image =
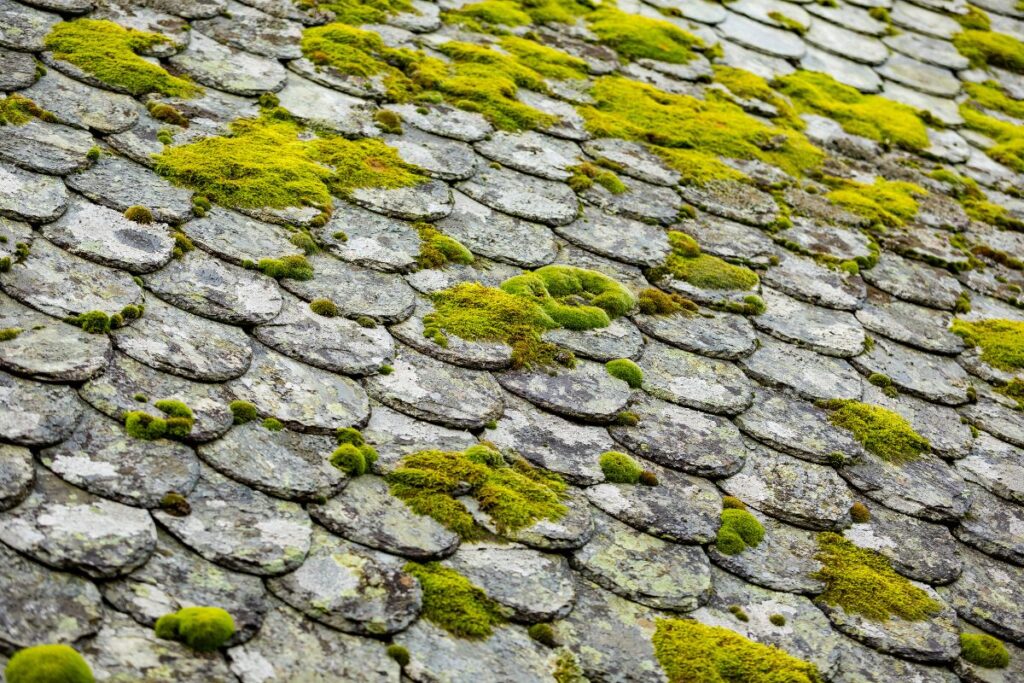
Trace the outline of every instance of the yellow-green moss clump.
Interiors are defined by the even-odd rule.
[[[304,130],[298,123],[266,116],[253,119],[243,119],[233,122],[227,135],[208,137],[187,145],[166,148],[155,157],[157,172],[176,183],[196,190],[212,201],[228,207],[246,209],[312,206],[330,212],[332,194],[343,197],[356,188],[377,188],[390,189],[414,185],[427,180],[414,167],[401,160],[394,149],[377,139],[349,140],[339,136],[299,137]]]
[[[928,440],[917,433],[907,421],[900,415],[883,407],[848,399],[833,399],[818,403],[829,412],[828,419],[834,425],[846,429],[870,452],[890,463],[899,464],[915,460],[930,450],[930,444]]]
[[[774,82],[780,92],[790,97],[799,111],[828,117],[836,121],[849,133],[866,137],[879,142],[917,152],[929,146],[926,127],[914,109],[908,106],[877,95],[864,95],[854,88],[841,84],[826,74],[806,71],[800,71],[779,78]]]
[[[16,652],[7,663],[4,672],[6,683],[93,683],[95,679],[89,666],[85,660],[76,650],[65,644],[45,644],[22,649]]]
[[[499,533],[514,532],[542,519],[557,520],[568,510],[563,503],[566,485],[557,475],[532,466],[524,460],[518,458],[509,464],[502,454],[486,445],[480,444],[459,452],[428,450],[404,456],[396,469],[386,475],[392,494],[401,499],[415,512],[428,515],[467,540],[477,540],[487,536],[487,532],[475,522],[471,514],[455,497],[465,495],[472,496],[493,522]]]
[[[1009,665],[1010,656],[1004,644],[995,637],[985,634],[971,634],[965,633],[960,635],[961,647],[960,657],[966,661],[984,668],[1005,668]]]
[[[974,219],[1012,230],[1024,231],[1024,222],[1012,216],[1006,208],[987,200],[986,196],[975,180],[945,168],[940,168],[931,172],[929,176],[944,183],[948,186],[950,194],[960,202],[968,216]],[[992,257],[1001,262],[1012,257],[1008,255],[1000,256],[1001,252],[996,252],[984,246],[979,246],[972,249],[976,255]]]
[[[577,107],[589,132],[598,137],[616,137],[646,143],[681,175],[684,183],[699,184],[718,179],[742,179],[743,174],[727,166],[718,157],[763,161],[777,166],[794,176],[820,166],[824,156],[801,132],[765,123],[745,113],[738,105],[722,100],[700,100],[693,97],[666,93],[652,86],[615,76],[605,76],[596,80],[592,92],[594,104]]]
[[[627,454],[615,451],[609,451],[602,454],[599,459],[599,465],[607,481],[613,483],[637,484],[644,470],[636,460]]]
[[[339,445],[329,458],[329,462],[335,467],[343,471],[348,475],[353,477],[363,475],[369,471],[378,458],[378,453],[375,448],[367,444],[359,430],[351,427],[337,429],[336,438]]]
[[[765,531],[762,524],[748,511],[742,501],[732,497],[726,497],[723,501],[723,509],[721,513],[721,525],[716,536],[716,548],[725,555],[734,555],[738,554],[748,547],[755,547],[760,544],[764,537]]]
[[[959,52],[970,61],[974,68],[997,67],[1024,74],[1024,42],[1010,35],[986,30],[969,29],[956,34],[953,38],[953,43]]]
[[[465,23],[478,30],[487,30],[478,23],[510,27],[549,23],[570,23],[594,10],[594,5],[588,0],[579,1],[575,0],[484,0],[465,5],[458,10],[444,13],[444,18],[450,22]]]
[[[194,417],[190,408],[184,403],[178,400],[166,399],[155,402],[154,406],[163,413],[165,417],[155,417],[143,411],[130,411],[125,416],[125,429],[130,437],[145,440],[153,440],[161,438],[181,439],[187,437],[191,432],[194,425]]]
[[[672,251],[663,266],[653,271],[655,278],[663,272],[699,288],[717,290],[751,290],[759,284],[759,277],[749,268],[728,263],[717,257],[702,253],[696,240],[685,233],[677,231],[669,231],[668,236]]]
[[[507,610],[503,609],[500,604],[488,597],[484,591],[455,570],[434,562],[422,564],[409,561],[403,569],[417,578],[422,589],[422,617],[458,637],[469,639],[485,639],[491,635],[494,627],[505,623]]]
[[[0,126],[7,125],[21,125],[28,122],[32,118],[38,118],[43,121],[52,122],[56,120],[53,114],[41,108],[30,99],[16,93],[13,93],[4,98],[0,99]]]
[[[1024,368],[1024,323],[1017,321],[1001,319],[989,319],[973,322],[956,319],[952,322],[951,331],[961,336],[968,345],[978,347],[981,352],[981,359],[995,368],[1009,372],[1016,372]]]
[[[724,85],[733,95],[744,100],[759,100],[769,104],[776,109],[778,113],[773,119],[777,124],[798,130],[803,130],[805,125],[795,108],[786,98],[779,96],[766,80],[746,70],[724,65],[715,65],[713,69],[715,82]],[[719,96],[716,90],[708,90],[708,97],[714,97]]]
[[[823,568],[811,576],[825,583],[825,591],[816,599],[822,603],[842,608],[847,614],[857,614],[874,621],[883,621],[893,617],[909,621],[921,621],[937,615],[943,610],[941,604],[893,570],[889,561],[883,556],[875,551],[858,547],[839,534],[831,532],[823,532],[818,535],[818,551],[815,556]]]
[[[1004,116],[1019,120],[1024,114],[1024,105],[1008,96],[997,83],[993,82],[967,84],[966,91],[970,97],[960,104],[959,110],[964,119],[966,126],[993,139],[995,143],[985,151],[990,157],[1020,172],[1024,172],[1024,127],[1007,120]]]
[[[471,264],[475,260],[472,252],[454,238],[446,235],[429,224],[415,224],[421,240],[419,253],[416,260],[420,268],[440,268],[450,263],[461,264]]]
[[[671,683],[824,683],[815,665],[794,657],[777,647],[754,642],[729,629],[706,625],[696,621],[680,619],[658,619],[652,641],[656,657]]]
[[[611,375],[626,382],[630,388],[637,389],[641,387],[643,380],[643,371],[636,363],[631,360],[623,358],[609,361],[605,364],[607,372]]]
[[[610,6],[601,8],[587,17],[587,25],[601,43],[613,49],[625,60],[650,59],[679,64],[687,63],[695,57],[694,49],[703,50],[706,46],[700,38],[677,27],[668,21],[629,14]]]
[[[188,79],[172,75],[159,65],[140,56],[156,46],[171,44],[171,40],[162,34],[128,29],[108,20],[78,19],[56,24],[45,39],[45,45],[55,58],[69,63],[114,89],[136,96],[152,93],[158,93],[172,97],[190,97],[199,93],[200,89]]]
[[[384,23],[390,17],[396,14],[415,11],[410,0],[297,0],[297,5],[304,9],[312,9],[333,14],[333,21],[356,25],[379,23]]]
[[[223,645],[235,634],[235,621],[228,612],[218,607],[187,607],[161,617],[155,623],[155,633],[158,638],[180,641],[198,652],[213,652]]]
[[[649,315],[669,315],[677,313],[683,313],[689,315],[699,312],[699,307],[690,300],[677,293],[668,293],[656,288],[648,288],[638,293],[638,309],[641,313]]]
[[[535,41],[515,36],[505,36],[500,39],[498,43],[500,47],[517,58],[521,64],[536,71],[546,77],[561,80],[586,78],[588,72],[586,64],[583,60],[555,48],[543,45]]]
[[[889,227],[900,227],[915,217],[919,208],[917,198],[923,198],[928,192],[917,184],[904,181],[890,181],[878,176],[872,184],[868,184],[846,179],[827,178],[826,182],[834,188],[826,196],[832,203],[840,206],[851,212],[869,219],[874,226]]]
[[[621,194],[627,191],[627,187],[612,170],[600,166],[591,162],[584,162],[567,168],[573,175],[566,181],[572,189],[579,193],[591,188],[595,183],[603,187],[613,194]]]

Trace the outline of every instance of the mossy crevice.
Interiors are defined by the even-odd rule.
[[[819,405],[828,411],[828,419],[834,425],[849,431],[864,448],[887,462],[897,465],[913,461],[930,451],[931,446],[928,440],[916,432],[907,420],[897,413],[880,406],[847,399],[833,399],[819,402]]]
[[[720,290],[736,290],[749,291],[755,289],[759,283],[759,276],[747,267],[729,263],[718,257],[702,253],[699,245],[693,237],[680,231],[669,231],[668,240],[672,251],[663,265],[650,271],[649,276],[656,280],[667,275],[701,289]]]
[[[12,93],[0,100],[0,126],[7,125],[22,125],[35,118],[48,122],[55,122],[56,118],[53,114],[40,107],[32,100],[16,93]]]
[[[378,453],[374,447],[366,443],[364,438],[360,431],[351,427],[337,429],[336,436],[338,447],[329,458],[330,464],[341,470],[351,477],[359,476],[368,473],[378,458]]]
[[[133,438],[144,440],[153,440],[161,438],[178,439],[183,439],[189,436],[193,428],[195,420],[193,413],[189,407],[181,401],[170,399],[155,401],[154,407],[162,413],[164,417],[154,416],[142,411],[130,411],[125,416],[124,422],[126,433]]]

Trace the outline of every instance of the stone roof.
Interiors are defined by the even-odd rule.
[[[1024,9],[1007,0],[877,0],[619,1],[620,16],[661,21],[663,41],[644,50],[682,49],[683,58],[646,56],[589,23],[587,3],[569,20],[500,25],[461,0],[315,3],[265,0],[0,0],[0,89],[17,111],[0,130],[0,673],[17,650],[64,642],[82,654],[98,681],[295,682],[304,681],[689,681],[654,643],[666,620],[691,619],[785,651],[833,682],[1024,681],[1024,331],[1024,157],[1004,150],[1024,135],[1024,44],[1016,62],[967,55],[955,37],[987,17],[988,32],[1024,39]],[[586,330],[559,323],[541,331],[556,360],[523,365],[507,338],[462,338],[439,318],[440,297],[465,282],[497,288],[514,276],[552,264],[597,271],[623,290],[630,309]],[[175,176],[168,153],[239,134],[238,121],[283,122],[292,137],[259,153],[263,165],[335,136],[383,141],[397,156],[360,157],[360,172],[317,158],[317,172],[337,183],[399,167],[414,180],[333,189],[329,203],[225,200],[189,169]],[[508,526],[465,481],[449,501],[473,522],[472,536],[399,496],[396,475],[421,451],[464,452],[482,443],[537,477],[555,474],[559,513]],[[512,125],[468,95],[396,96],[389,78],[428,78],[398,71],[402,59],[461,65],[453,40],[509,56],[509,35],[547,49],[505,97],[536,125]],[[594,88],[619,76],[662,96],[716,104],[735,124],[770,130],[730,156],[697,130],[692,141],[668,142],[674,131],[609,134],[593,112],[608,106]],[[824,540],[837,531],[936,607],[926,618],[874,617],[829,597]],[[64,26],[86,18],[166,36],[135,52],[182,91],[134,86],[53,42]],[[808,71],[901,104],[927,137],[914,145],[866,130],[867,114],[827,113],[774,79]],[[352,6],[370,18],[359,23],[395,54],[362,74],[308,48],[309,32]],[[435,560],[481,589],[499,617],[484,638],[455,633],[436,612],[455,599],[413,575]],[[190,605],[220,607],[232,615],[236,630],[222,648],[205,654],[154,633],[156,619]],[[1008,668],[984,668],[960,655],[963,633],[995,635],[1011,653]],[[365,474],[331,462],[344,427],[355,427],[379,456]],[[765,534],[737,550],[722,539],[727,508],[743,505]],[[866,408],[906,428],[871,440],[838,413]],[[720,286],[682,271],[703,257],[756,285]],[[600,459],[609,450],[628,454],[646,474],[623,484]],[[1007,362],[971,329],[1009,320]],[[244,188],[257,171],[228,156],[205,163]],[[794,140],[821,151],[805,168],[782,168]],[[672,312],[636,306],[653,288],[676,295]],[[677,152],[703,154],[719,175],[706,181]],[[139,411],[168,422],[162,438],[146,438]],[[175,434],[175,408],[156,405],[167,398],[188,406],[187,425]],[[574,312],[594,299],[586,290],[558,301]],[[642,381],[614,370],[617,358],[636,361]],[[555,53],[579,74],[550,76]],[[1002,105],[981,99],[978,83],[1000,94]],[[537,4],[509,2],[492,10],[523,12]],[[731,74],[766,85],[747,92]],[[550,622],[553,639],[529,626]],[[281,174],[282,193],[300,183]]]

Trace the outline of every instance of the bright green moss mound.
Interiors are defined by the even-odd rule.
[[[415,86],[404,72],[423,57],[411,50],[390,48],[385,45],[379,34],[342,23],[332,23],[322,26],[311,27],[304,30],[301,45],[302,53],[316,65],[332,67],[342,73],[357,77],[368,78],[383,74],[385,87],[393,99],[404,101],[414,94]]]
[[[134,438],[145,440],[153,440],[161,438],[182,439],[190,434],[194,425],[194,417],[190,408],[181,401],[166,399],[155,402],[154,406],[163,413],[165,417],[155,417],[143,411],[130,411],[125,416],[125,429],[128,435]]]
[[[704,49],[705,45],[700,38],[677,27],[667,21],[628,14],[612,7],[603,7],[586,18],[588,26],[600,42],[612,48],[625,60],[650,59],[679,64],[687,63],[695,57],[694,49]]]
[[[596,137],[617,137],[649,144],[670,165],[682,174],[685,182],[705,182],[716,179],[743,178],[742,174],[719,161],[718,157],[763,161],[778,166],[792,175],[798,175],[821,166],[823,153],[811,144],[801,132],[767,124],[747,114],[737,105],[721,100],[699,100],[690,96],[669,94],[651,86],[615,76],[605,76],[596,80],[592,92],[594,104],[578,107],[588,131]]]
[[[420,251],[417,257],[417,263],[422,268],[440,268],[450,263],[463,264],[471,264],[475,260],[472,252],[457,240],[444,234],[429,224],[421,224],[416,226],[421,240]]]
[[[455,570],[434,562],[423,564],[409,561],[403,569],[417,578],[421,584],[423,605],[422,617],[458,637],[477,640],[489,637],[495,627],[506,622],[505,611],[481,589]]]
[[[357,429],[349,427],[337,429],[336,436],[339,446],[330,456],[329,461],[333,466],[343,471],[350,476],[359,476],[370,471],[373,465],[378,460],[378,453],[375,448],[365,443],[365,439]]]
[[[250,402],[241,400],[236,400],[229,403],[229,408],[233,416],[233,423],[237,425],[247,423],[257,419],[258,415],[256,406]]]
[[[702,289],[725,290],[751,290],[759,284],[759,277],[749,268],[728,263],[717,257],[701,253],[699,245],[690,235],[677,231],[670,231],[668,235],[672,252],[667,258],[664,266],[654,270],[653,275],[656,277],[664,273]]]
[[[713,69],[714,75],[714,81],[723,85],[736,96],[745,100],[759,100],[773,106],[779,112],[774,118],[777,124],[798,130],[804,130],[805,124],[794,107],[786,98],[779,96],[766,80],[746,70],[723,65],[715,65]],[[708,90],[708,97],[717,96],[717,90]]]
[[[971,634],[965,633],[960,635],[961,647],[960,657],[971,663],[984,668],[1005,668],[1009,665],[1010,656],[1005,646],[998,638],[985,634]]]
[[[636,389],[641,387],[643,380],[643,373],[641,368],[634,362],[628,359],[617,359],[606,362],[605,366],[609,374],[626,382],[631,388]]]
[[[676,313],[693,314],[699,311],[698,305],[677,293],[668,293],[656,288],[647,288],[638,294],[638,310],[642,313],[649,315],[670,315]]]
[[[37,105],[30,99],[13,92],[5,98],[0,99],[0,126],[7,125],[21,125],[28,122],[32,118],[38,118],[44,121],[52,122],[56,120],[52,113],[48,112]]]
[[[4,671],[6,683],[91,683],[95,680],[89,665],[79,653],[68,645],[60,644],[47,644],[34,646],[20,650],[11,657]]]
[[[301,0],[297,3],[300,7],[309,8],[314,8],[322,12],[330,12],[334,14],[334,21],[356,25],[375,23],[385,23],[386,19],[398,13],[413,12],[414,8],[409,0]]]
[[[1018,119],[1024,119],[1024,101],[1016,100],[1009,97],[995,80],[979,83],[965,83],[964,87],[974,104],[983,108],[1001,112]]]
[[[54,58],[68,62],[113,88],[137,96],[149,93],[159,93],[172,97],[192,97],[201,90],[189,80],[172,75],[160,66],[139,56],[156,46],[172,43],[170,39],[160,34],[124,28],[118,24],[105,20],[77,19],[56,24],[45,39],[46,48],[52,51]]]
[[[548,265],[529,273],[510,278],[501,284],[501,289],[507,293],[535,302],[558,326],[572,330],[585,330],[608,326],[613,318],[622,316],[634,306],[636,300],[625,287],[612,278],[599,272],[570,266]]]
[[[990,319],[974,322],[955,319],[951,327],[951,331],[961,336],[967,344],[980,348],[982,360],[993,367],[1009,372],[1015,372],[1024,368],[1024,323],[1005,319]]]
[[[513,532],[526,527],[541,519],[558,520],[568,511],[563,502],[566,486],[558,475],[534,467],[520,458],[509,464],[499,452],[481,443],[461,452],[423,451],[405,456],[396,469],[386,476],[392,494],[401,499],[416,513],[429,515],[467,540],[481,539],[487,535],[456,496],[469,495],[477,501],[482,511],[490,517],[499,533]]]
[[[970,61],[973,67],[982,68],[990,66],[997,67],[1024,74],[1024,42],[1010,35],[996,32],[979,30],[966,30],[953,36],[953,43],[959,52]]]
[[[613,194],[621,194],[628,191],[627,187],[613,171],[590,162],[584,162],[567,168],[573,175],[566,181],[572,189],[579,193],[591,188],[595,183],[603,187]]]
[[[209,652],[217,650],[235,634],[235,621],[228,612],[218,607],[186,607],[158,619],[155,625],[155,635],[160,638],[179,641],[200,652]]]
[[[734,555],[738,554],[748,547],[755,547],[760,544],[766,532],[760,522],[749,512],[745,508],[727,507],[721,511],[721,524],[716,539],[716,548],[725,555]]]
[[[679,619],[658,619],[652,641],[656,657],[671,683],[824,683],[815,665],[791,656],[779,648],[754,642],[726,628],[705,625],[695,621]]]
[[[927,191],[919,185],[904,181],[890,181],[878,176],[872,184],[868,184],[846,179],[830,178],[825,180],[834,187],[826,196],[832,203],[843,207],[851,212],[868,218],[873,224],[886,227],[900,227],[915,217],[919,208],[917,199],[927,195]]]
[[[857,614],[876,621],[883,621],[893,617],[909,621],[921,621],[937,615],[942,611],[941,605],[922,590],[895,572],[886,558],[875,551],[858,547],[839,534],[831,532],[823,532],[818,535],[818,551],[815,556],[824,567],[811,576],[825,583],[825,591],[816,599],[826,604],[840,607],[849,614]]]
[[[583,60],[556,49],[528,39],[515,36],[504,36],[498,43],[500,47],[517,58],[520,63],[546,77],[560,80],[585,78],[588,72],[586,64]]]
[[[356,188],[376,188],[391,189],[415,185],[426,180],[414,167],[402,161],[395,150],[378,139],[349,140],[339,136],[300,138],[303,128],[295,122],[265,116],[257,119],[242,119],[231,123],[229,135],[209,137],[183,146],[166,148],[155,157],[157,172],[178,184],[194,189],[216,203],[233,208],[278,208],[312,206],[327,212],[331,209],[331,194],[343,197]]]
[[[799,71],[774,81],[780,92],[791,98],[798,111],[826,116],[836,121],[849,133],[859,135],[890,145],[917,152],[929,146],[926,127],[913,108],[877,95],[864,95],[854,88],[841,84],[826,74],[806,71]]]
[[[607,481],[613,483],[638,484],[644,469],[629,455],[615,451],[607,451],[599,457],[599,465]]]
[[[591,12],[594,8],[593,4],[586,0],[579,2],[575,0],[483,0],[463,6],[460,10],[444,13],[444,18],[448,21],[467,23],[476,21],[494,25],[511,27],[528,25],[532,23],[542,24],[547,23],[572,23],[578,18]],[[484,27],[470,23],[470,26],[479,30]]]
[[[899,464],[915,460],[930,450],[930,442],[917,433],[901,415],[879,406],[846,399],[834,399],[821,402],[822,407],[829,411],[829,421],[836,426],[849,430],[856,439],[870,452],[890,463]]]

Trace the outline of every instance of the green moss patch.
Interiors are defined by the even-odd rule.
[[[907,421],[900,415],[883,407],[847,399],[833,399],[818,403],[829,411],[828,420],[834,425],[848,430],[863,445],[866,450],[891,463],[898,464],[909,462],[917,459],[930,450],[930,442],[917,433]]]
[[[985,634],[971,634],[965,633],[960,635],[961,647],[960,657],[969,662],[983,668],[1007,668],[1011,656],[1005,646],[998,638]]]
[[[418,579],[422,589],[422,617],[458,637],[469,639],[485,639],[492,634],[493,628],[506,622],[506,611],[496,602],[487,596],[484,591],[455,570],[434,562],[423,564],[409,561],[403,569]]]
[[[329,462],[335,467],[343,471],[348,475],[353,477],[368,473],[378,458],[378,453],[374,447],[366,443],[364,438],[358,429],[349,427],[337,429],[336,436],[339,445],[329,458]]]
[[[497,451],[483,444],[458,452],[429,450],[411,454],[403,458],[396,469],[386,476],[392,494],[401,499],[416,513],[429,515],[468,541],[487,537],[487,532],[475,522],[471,514],[455,497],[467,494],[477,500],[482,511],[489,515],[499,533],[513,532],[526,527],[541,519],[558,520],[568,511],[563,502],[566,485],[557,475],[534,467],[520,458],[510,463]]]
[[[0,99],[0,126],[7,125],[21,125],[35,118],[45,121],[52,122],[56,120],[53,114],[41,108],[30,99],[16,93],[13,93],[4,98]]]
[[[613,49],[625,60],[650,59],[683,65],[695,58],[695,49],[703,50],[706,46],[700,38],[677,27],[668,21],[629,14],[612,7],[603,7],[587,17],[587,25],[601,43]]]
[[[125,429],[130,437],[145,440],[153,440],[161,438],[182,439],[190,434],[194,425],[194,417],[190,408],[181,401],[170,399],[155,401],[154,406],[163,413],[162,417],[153,416],[143,411],[130,411],[125,416]]]
[[[713,69],[715,82],[724,85],[733,95],[744,100],[758,100],[766,103],[775,108],[778,113],[773,119],[776,123],[797,130],[803,130],[805,125],[795,108],[788,99],[780,96],[770,85],[766,80],[746,70],[723,65],[715,65]],[[716,97],[717,90],[708,90],[708,97]]]
[[[70,646],[63,644],[44,644],[22,649],[16,652],[7,663],[4,672],[6,683],[93,683],[95,679],[89,666],[83,657]]]
[[[825,179],[833,188],[826,196],[832,203],[871,220],[874,225],[885,227],[900,227],[914,218],[917,214],[919,207],[917,199],[927,196],[927,191],[919,185],[904,181],[890,181],[878,176],[872,184],[868,184],[846,179],[830,178]]]
[[[755,547],[762,542],[765,532],[763,525],[744,507],[732,507],[726,506],[721,513],[721,525],[716,536],[716,548],[725,555],[735,555],[750,547]]]
[[[806,71],[799,71],[776,80],[775,84],[779,91],[791,98],[798,111],[825,116],[835,120],[849,133],[866,137],[879,142],[913,151],[919,151],[929,146],[926,127],[914,109],[908,106],[877,95],[864,95],[854,88],[841,84],[826,74]]]
[[[699,312],[698,306],[690,300],[677,293],[668,293],[656,288],[647,288],[638,294],[638,310],[642,313],[649,315],[669,315],[677,313],[693,314]]]
[[[556,49],[528,39],[515,36],[504,36],[498,43],[503,50],[516,57],[520,64],[532,69],[546,77],[559,80],[578,79],[586,78],[588,72],[586,64],[583,60]]]
[[[607,451],[599,457],[599,465],[607,481],[613,483],[637,484],[644,470],[637,461],[627,454],[615,451]]]
[[[616,359],[607,362],[605,366],[609,374],[626,382],[631,388],[636,389],[641,387],[643,380],[643,371],[636,363],[628,359]]]
[[[995,368],[1009,372],[1016,372],[1024,368],[1024,323],[1005,319],[989,319],[973,322],[955,319],[951,326],[951,331],[961,336],[968,345],[978,347],[981,352],[981,359]]]
[[[931,172],[929,176],[944,183],[948,186],[950,194],[960,202],[969,217],[1000,227],[1013,230],[1024,231],[1024,222],[1012,216],[1005,207],[990,202],[975,180],[945,168],[940,168]],[[992,250],[992,254],[979,253],[975,251],[976,255],[995,255],[998,260],[998,255]],[[984,252],[987,248],[982,246],[980,251]]]
[[[668,236],[672,250],[664,265],[652,270],[652,276],[656,278],[664,274],[668,274],[677,279],[703,289],[722,290],[752,290],[759,284],[759,277],[749,268],[728,263],[717,257],[702,253],[698,244],[691,236],[679,231],[669,231]]]
[[[816,599],[826,604],[839,607],[849,614],[857,614],[876,621],[883,621],[893,617],[909,621],[921,621],[937,615],[943,610],[941,604],[893,570],[888,559],[875,551],[858,547],[839,534],[831,532],[822,532],[817,537],[818,551],[814,557],[824,566],[811,577],[825,582],[826,590]]]
[[[161,617],[155,623],[155,635],[160,638],[179,641],[199,652],[212,652],[224,645],[235,634],[235,621],[228,612],[218,607],[187,607]]]
[[[629,189],[616,174],[611,170],[590,162],[584,162],[567,168],[572,174],[567,182],[572,189],[578,193],[582,192],[592,187],[595,183],[603,187],[613,194],[623,194]]]
[[[706,625],[696,621],[679,619],[657,619],[655,633],[652,638],[655,654],[670,683],[824,683],[815,665],[794,657],[777,647],[754,642],[729,629]]]
[[[45,45],[55,58],[71,64],[113,88],[138,96],[150,93],[158,93],[171,97],[190,97],[200,93],[201,89],[187,79],[172,75],[159,65],[140,56],[158,45],[167,45],[173,41],[161,34],[125,28],[108,20],[78,19],[56,24],[45,39]]]
[[[472,252],[454,238],[448,236],[429,224],[416,224],[421,241],[420,250],[416,260],[420,268],[441,268],[450,263],[461,264],[471,264],[475,260]]]
[[[229,404],[229,408],[233,416],[233,423],[237,425],[247,423],[258,419],[258,412],[256,406],[250,402],[242,400],[234,400]]]
[[[157,172],[176,183],[201,193],[210,200],[225,206],[245,209],[314,206],[326,213],[330,211],[332,195],[344,197],[357,188],[391,189],[410,186],[427,181],[416,168],[402,161],[395,150],[378,139],[349,140],[339,136],[304,137],[300,124],[266,115],[256,119],[244,119],[233,122],[227,135],[210,137],[183,146],[169,147],[155,157]]]
[[[970,61],[972,66],[978,68],[997,67],[1024,74],[1024,42],[1010,35],[986,30],[970,29],[956,34],[953,38],[953,43],[959,52]]]

